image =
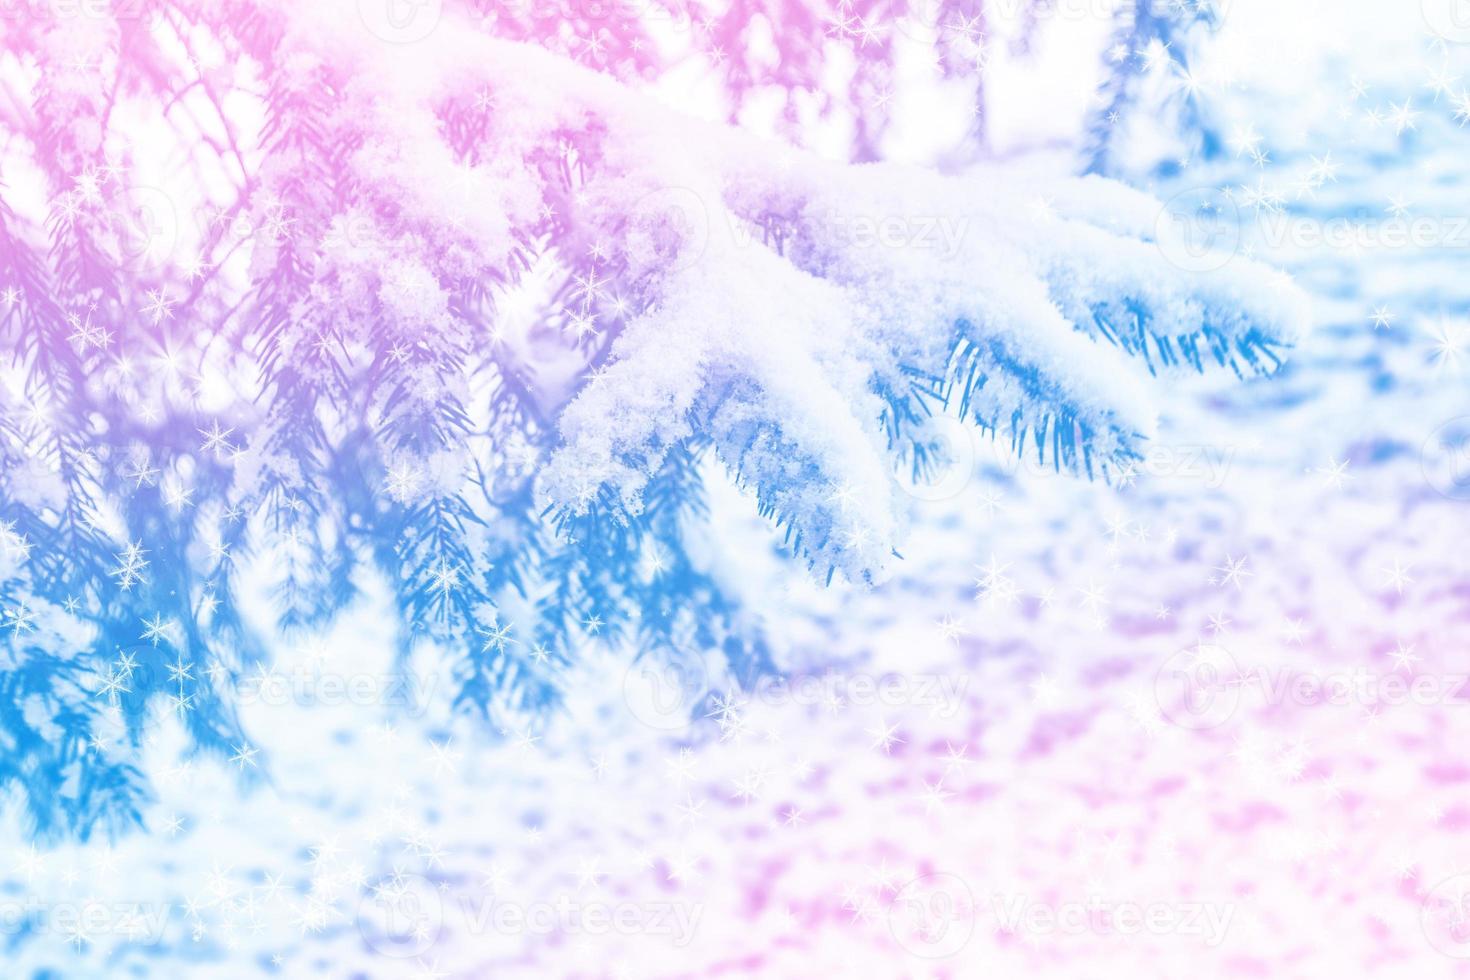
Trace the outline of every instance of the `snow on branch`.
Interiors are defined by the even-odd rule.
[[[419,61],[377,81],[396,119],[415,119],[453,88],[484,86],[496,100],[482,138],[526,164],[499,181],[498,203],[510,228],[526,222],[531,203],[548,199],[532,161],[557,139],[568,141],[582,162],[578,187],[553,201],[574,245],[610,257],[597,291],[631,311],[601,362],[559,417],[561,438],[540,485],[551,504],[580,514],[612,488],[622,509],[637,514],[643,485],[671,448],[703,436],[814,564],[868,580],[884,567],[903,523],[890,453],[904,435],[881,422],[941,404],[1061,468],[1105,476],[1136,456],[1154,421],[1139,375],[1223,365],[1240,374],[1270,371],[1307,323],[1304,301],[1283,276],[1239,258],[1209,276],[1177,269],[1154,239],[1162,225],[1157,201],[1100,177],[1048,180],[985,167],[950,177],[896,165],[837,165],[729,129],[677,117],[652,99],[531,47],[449,30],[426,75]],[[425,189],[405,203],[432,213]],[[421,173],[426,151],[416,141],[412,167]]]
[[[1059,469],[1105,480],[1138,456],[1155,423],[1149,384],[1215,366],[1243,376],[1272,370],[1307,324],[1304,300],[1284,277],[1236,255],[1208,274],[1190,273],[1161,204],[1118,183],[983,165],[950,174],[884,163],[844,164],[674,111],[641,85],[661,67],[638,16],[610,16],[581,67],[556,19],[473,0],[448,4],[428,35],[395,45],[366,29],[356,0],[161,0],[135,19],[104,10],[74,23],[45,3],[7,20],[2,119],[15,132],[0,157],[0,654],[0,737],[15,748],[0,784],[23,783],[36,828],[135,821],[146,792],[135,765],[145,725],[161,714],[179,719],[192,747],[251,759],[234,689],[269,660],[267,631],[317,630],[381,581],[398,618],[398,663],[431,639],[453,655],[462,711],[544,714],[589,638],[638,657],[722,659],[733,677],[772,669],[770,643],[722,569],[705,500],[712,472],[729,473],[819,576],[878,581],[902,541],[908,508],[895,471],[921,469],[936,451],[925,420],[949,412]],[[832,23],[769,0],[750,0],[813,32],[771,83],[792,92],[817,86],[828,46],[862,49],[899,4],[869,0]],[[866,89],[888,77],[899,46],[892,34],[848,89],[859,158],[879,157],[886,110],[874,111]],[[985,40],[968,0],[945,0],[938,36],[956,67]],[[710,111],[722,118],[757,91],[755,51],[743,51],[731,101]],[[690,29],[685,46],[747,38],[744,26],[715,18],[717,36]],[[275,618],[260,625],[245,610],[257,591]],[[94,752],[100,730],[123,734]]]

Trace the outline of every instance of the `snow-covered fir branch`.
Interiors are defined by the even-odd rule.
[[[1062,470],[1104,480],[1137,457],[1155,422],[1147,385],[1215,366],[1243,376],[1273,370],[1307,323],[1303,300],[1283,276],[1239,258],[1205,278],[1170,264],[1156,200],[1100,177],[1051,177],[985,164],[949,174],[877,162],[853,165],[676,112],[643,86],[666,56],[647,17],[610,17],[581,38],[547,28],[533,6],[449,4],[430,36],[399,44],[363,28],[352,3],[222,3],[161,2],[145,17],[62,18],[50,7],[5,22],[12,65],[30,86],[3,110],[16,135],[0,171],[0,326],[7,355],[2,419],[0,732],[8,745],[0,780],[19,789],[38,828],[79,831],[136,818],[143,791],[134,765],[149,722],[176,717],[198,747],[227,754],[249,744],[230,703],[235,682],[264,660],[268,632],[313,630],[357,601],[370,575],[386,581],[400,619],[403,662],[426,640],[455,651],[461,709],[484,716],[551,710],[562,672],[589,640],[665,660],[717,654],[733,677],[772,669],[770,643],[702,546],[711,479],[734,480],[819,578],[876,583],[894,566],[908,507],[895,475],[933,458],[925,418],[947,412]],[[789,26],[791,59],[763,73],[746,30],[758,17],[687,19],[683,45],[729,61],[727,117],[737,118],[760,78],[797,104],[832,46],[879,49],[847,91],[854,160],[878,159],[886,111],[866,91],[891,68],[895,10],[848,2],[829,12],[766,1],[767,20]],[[944,58],[985,39],[967,4],[942,5]],[[253,623],[244,610],[261,575],[276,622]]]

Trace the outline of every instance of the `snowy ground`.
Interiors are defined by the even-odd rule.
[[[243,717],[263,750],[250,764],[182,763],[165,732],[153,748],[161,800],[148,814],[153,836],[14,854],[0,881],[5,976],[374,977],[1413,977],[1470,977],[1470,759],[1470,556],[1465,547],[1470,401],[1459,365],[1470,305],[1470,234],[1453,227],[1470,201],[1462,132],[1419,75],[1442,57],[1431,48],[1397,88],[1352,94],[1349,66],[1340,64],[1313,95],[1331,106],[1311,135],[1258,169],[1242,156],[1232,181],[1279,187],[1296,214],[1357,217],[1381,233],[1399,205],[1441,229],[1420,247],[1257,247],[1319,296],[1320,329],[1279,377],[1240,385],[1211,380],[1168,395],[1160,445],[1131,486],[1111,489],[1033,473],[981,447],[970,478],[948,499],[922,502],[901,576],[866,595],[796,583],[771,598],[765,616],[805,662],[834,666],[786,689],[698,705],[696,725],[680,725],[689,678],[629,678],[613,662],[590,672],[568,719],[494,744],[444,716],[444,692],[426,678],[408,710],[385,707],[388,649],[368,611],[286,660]],[[1294,199],[1293,179],[1329,150],[1337,171],[1311,198]],[[1390,116],[1409,97],[1420,113],[1402,135]],[[1161,197],[1225,178],[1192,171]],[[239,769],[265,774],[242,795]]]

